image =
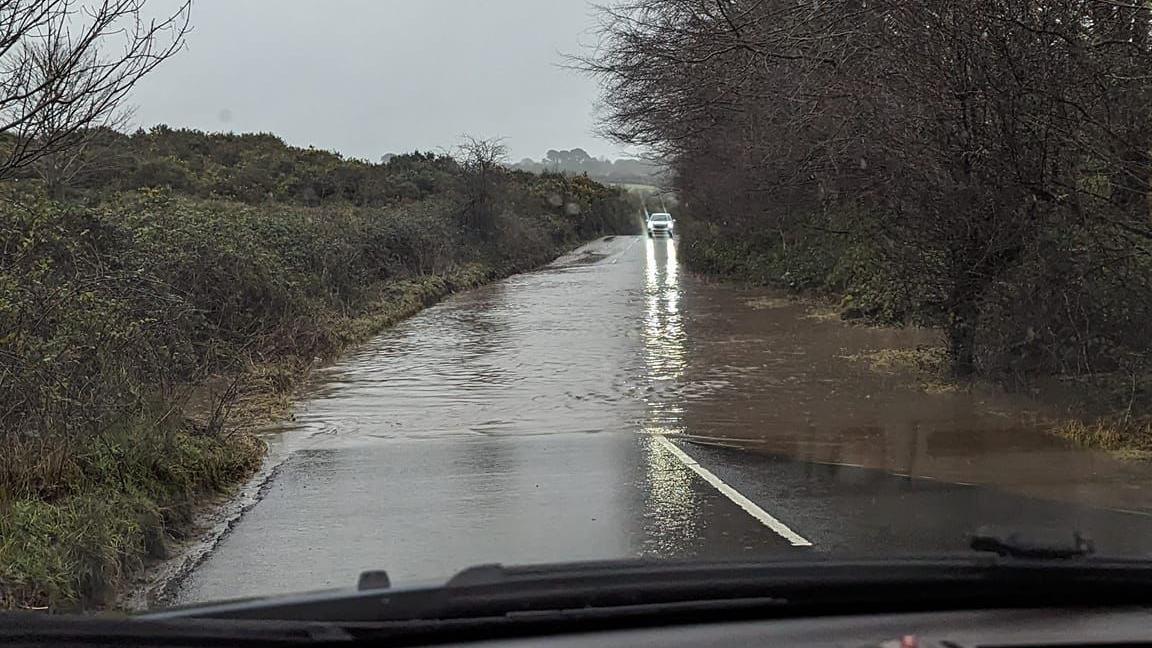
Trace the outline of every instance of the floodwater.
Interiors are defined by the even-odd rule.
[[[521,563],[614,558],[748,558],[803,550],[867,554],[961,549],[977,525],[1076,526],[1115,551],[1142,553],[1152,546],[1152,469],[1077,448],[1046,433],[1039,421],[1056,412],[1044,405],[990,390],[925,392],[910,375],[878,373],[858,356],[882,349],[909,349],[937,343],[931,331],[873,329],[819,317],[818,310],[769,291],[711,282],[684,272],[677,260],[677,240],[611,237],[585,247],[547,267],[450,298],[377,337],[325,371],[289,426],[269,432],[273,460],[279,464],[260,497],[179,589],[180,602],[351,585],[360,570],[383,568],[398,582],[444,579],[454,571],[479,562]]]

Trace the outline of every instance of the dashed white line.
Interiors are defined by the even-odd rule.
[[[616,264],[620,258],[636,244],[643,237],[635,236],[626,248],[615,255],[615,256],[611,262],[611,264]]]
[[[794,546],[813,546],[812,542],[799,535],[782,522],[730,486],[687,454],[663,435],[654,435],[654,440],[678,459],[686,466],[765,526]]]

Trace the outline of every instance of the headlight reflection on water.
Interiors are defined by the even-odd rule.
[[[647,543],[643,554],[658,557],[673,556],[678,549],[692,544],[692,539],[700,535],[702,522],[697,512],[700,503],[697,491],[692,488],[694,474],[655,440],[655,436],[674,436],[683,433],[683,406],[680,389],[687,361],[683,315],[680,310],[681,288],[675,240],[646,238],[645,304],[642,334],[644,367],[648,392],[645,397],[646,407],[643,431],[648,437],[642,440],[647,484],[646,507]]]
[[[646,271],[644,327],[643,336],[645,367],[650,381],[659,382],[676,380],[681,377],[686,363],[685,350],[685,337],[682,318],[679,308],[681,293],[676,255],[676,245],[673,239],[658,241],[649,237],[646,241]]]

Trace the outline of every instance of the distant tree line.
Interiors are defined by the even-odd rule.
[[[514,169],[537,173],[546,172],[570,174],[585,174],[596,180],[613,183],[660,185],[663,181],[663,166],[645,159],[623,158],[612,160],[593,157],[580,147],[569,150],[549,150],[543,159],[537,161],[530,158],[526,158],[510,166]]]
[[[845,295],[847,310],[880,320],[929,324],[944,329],[953,371],[1021,378],[1047,373],[1115,380],[1130,397],[1148,396],[1152,346],[1152,9],[1146,1],[1073,0],[642,0],[603,8],[603,43],[585,65],[605,85],[605,129],[619,140],[669,160],[685,214],[686,259],[703,270]]]

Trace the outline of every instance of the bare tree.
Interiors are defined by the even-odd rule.
[[[480,139],[465,135],[459,147],[458,160],[465,172],[464,181],[464,190],[466,203],[464,207],[464,219],[468,229],[482,238],[487,238],[494,233],[501,195],[501,185],[505,172],[503,164],[507,156],[507,148],[501,139]]]
[[[0,178],[8,177],[49,156],[58,156],[52,171],[57,182],[75,163],[67,154],[83,148],[95,131],[115,126],[125,118],[120,108],[128,93],[139,80],[182,48],[189,26],[190,5],[186,2],[173,14],[154,19],[146,16],[145,0],[0,0]]]

